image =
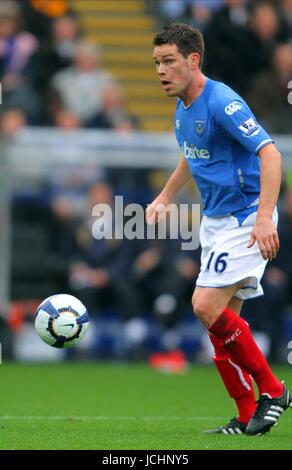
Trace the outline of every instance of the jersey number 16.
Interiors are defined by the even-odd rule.
[[[229,253],[225,252],[221,253],[213,260],[215,253],[213,250],[210,254],[206,269],[206,271],[210,271],[211,267],[212,268],[214,269],[216,273],[223,273],[225,270],[227,266],[227,262],[225,258],[229,257]]]

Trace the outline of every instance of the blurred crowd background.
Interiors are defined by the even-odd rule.
[[[160,27],[172,21],[183,21],[201,29],[205,35],[206,49],[204,72],[212,78],[226,82],[244,97],[260,121],[270,133],[292,135],[292,105],[288,103],[289,83],[292,90],[292,0],[266,1],[223,0],[0,0],[0,80],[2,87],[2,103],[0,107],[1,144],[9,147],[22,131],[28,128],[55,129],[63,136],[82,129],[100,132],[114,131],[122,137],[137,132],[171,132],[175,102],[164,97],[155,75],[152,57],[152,37]],[[199,268],[200,250],[181,252],[180,241],[96,240],[92,237],[92,207],[99,203],[113,204],[115,195],[123,195],[126,203],[137,202],[146,207],[166,180],[168,173],[164,170],[131,168],[108,168],[103,164],[93,169],[80,166],[69,169],[61,164],[53,169],[40,190],[32,194],[26,189],[14,187],[11,196],[11,247],[10,306],[7,312],[2,312],[1,339],[6,356],[17,360],[60,359],[64,353],[40,346],[33,330],[33,312],[41,299],[58,292],[67,292],[77,296],[88,307],[92,320],[91,332],[78,349],[65,354],[67,358],[118,359],[144,360],[156,353],[172,353],[178,351],[191,362],[209,362],[212,353],[201,325],[192,316],[190,300]],[[277,259],[269,264],[263,280],[265,296],[245,303],[244,313],[265,353],[272,361],[286,361],[288,340],[292,338],[292,178],[289,171],[284,175],[279,205],[281,250]],[[185,202],[198,201],[197,190],[192,186],[186,188],[180,199]],[[66,137],[61,143],[66,149]]]

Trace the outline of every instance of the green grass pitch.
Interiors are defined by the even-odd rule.
[[[227,396],[218,376],[213,367],[193,367],[183,375],[168,375],[152,370],[145,365],[122,365],[91,363],[68,363],[53,365],[27,365],[4,363],[0,368],[1,383],[0,392],[0,449],[51,449],[158,450],[235,449],[292,449],[292,411],[288,410],[280,420],[279,426],[273,429],[270,434],[260,437],[211,435],[204,435],[203,430],[211,426],[225,424],[227,420],[236,414],[234,406]],[[286,384],[292,389],[292,367],[274,369],[278,376],[286,380]]]

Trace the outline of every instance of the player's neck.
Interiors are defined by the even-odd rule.
[[[194,77],[194,78],[187,89],[184,92],[180,98],[181,98],[183,102],[185,107],[189,107],[202,93],[204,89],[206,83],[207,77],[200,71],[198,75]]]

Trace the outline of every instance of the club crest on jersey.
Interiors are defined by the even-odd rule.
[[[196,134],[200,137],[202,136],[205,130],[206,125],[206,121],[204,120],[195,120],[195,128]]]

